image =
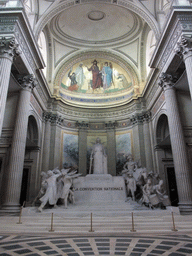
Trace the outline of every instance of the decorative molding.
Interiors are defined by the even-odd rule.
[[[182,28],[180,23],[178,23],[175,29],[173,34],[169,40],[169,42],[165,47],[165,51],[164,51],[162,59],[160,61],[159,66],[159,70],[162,70],[166,63],[170,55],[173,51],[173,50],[177,43],[179,38],[180,37],[182,32]]]

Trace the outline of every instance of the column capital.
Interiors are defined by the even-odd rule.
[[[23,89],[28,89],[32,90],[37,84],[37,80],[36,79],[33,75],[34,74],[31,74],[27,75],[18,75],[17,79],[19,83]]]
[[[190,37],[182,36],[181,39],[181,41],[177,43],[177,48],[175,49],[176,55],[177,53],[180,57],[184,57],[187,54],[192,51],[192,37]]]
[[[75,126],[80,129],[88,129],[89,127],[89,123],[82,121],[83,122],[76,121]]]
[[[117,126],[117,121],[113,122],[109,121],[111,122],[105,123],[105,128],[108,129],[115,129]]]
[[[138,124],[142,124],[143,122],[143,115],[141,114],[135,114],[137,115],[133,115],[130,119],[132,125]]]
[[[51,114],[51,118],[50,116],[51,120],[52,125],[53,124],[57,124],[61,125],[62,124],[64,119],[62,118],[63,117],[57,114]]]
[[[18,57],[21,53],[18,49],[18,44],[16,44],[15,39],[14,37],[0,37],[0,57],[6,57],[10,59],[12,61],[14,57]]]
[[[143,121],[143,123],[148,122],[150,120],[151,116],[151,112],[149,111],[150,112],[145,112],[142,117]]]
[[[49,122],[47,121],[51,122],[52,118],[52,114],[53,113],[49,112],[44,111],[43,114],[43,119],[45,122]]]
[[[177,79],[177,77],[171,74],[165,73],[164,72],[159,76],[159,80],[158,85],[164,89],[164,90],[173,88],[175,83]]]

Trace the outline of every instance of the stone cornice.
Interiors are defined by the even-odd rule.
[[[45,65],[43,60],[39,49],[32,32],[25,13],[24,12],[23,8],[18,9],[7,12],[5,11],[1,13],[0,22],[0,32],[3,32],[3,34],[11,35],[15,37],[23,54],[25,55],[29,65],[30,65],[34,72],[37,68],[43,68]]]

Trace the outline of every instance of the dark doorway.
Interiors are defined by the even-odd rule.
[[[22,206],[25,201],[26,201],[27,197],[28,181],[29,173],[29,168],[24,168],[23,171],[22,183],[21,188],[20,201],[20,203]]]
[[[175,173],[174,167],[167,167],[167,175],[168,179],[169,193],[170,198],[171,202],[171,205],[174,206],[178,206],[178,201],[179,203],[178,196],[177,187]]]

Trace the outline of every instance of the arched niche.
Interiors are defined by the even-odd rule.
[[[157,121],[156,132],[156,158],[158,162],[158,164],[157,164],[159,168],[158,173],[159,171],[160,176],[164,181],[166,188],[166,190],[169,196],[171,203],[172,206],[178,206],[178,196],[176,179],[172,153],[171,146],[170,135],[168,123],[168,118],[166,114],[161,114],[158,119]]]
[[[157,122],[156,133],[156,142],[159,147],[169,147],[171,146],[170,141],[169,129],[168,124],[168,119],[166,115],[164,114],[162,114],[159,118]]]
[[[38,148],[38,142],[39,138],[38,133],[38,128],[36,120],[34,117],[35,116],[30,115],[32,116],[29,116],[28,126],[27,133],[26,148],[30,149],[34,149]]]

